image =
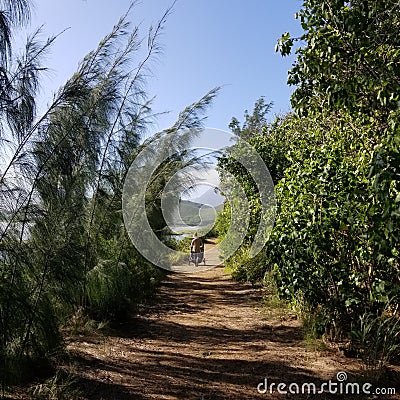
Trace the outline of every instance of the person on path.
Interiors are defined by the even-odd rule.
[[[197,267],[199,263],[201,256],[201,252],[203,248],[203,242],[201,238],[199,237],[198,236],[196,231],[193,236],[193,239],[191,243],[191,252],[193,255],[195,267]]]

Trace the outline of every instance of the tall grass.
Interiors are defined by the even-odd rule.
[[[353,345],[365,363],[369,377],[375,380],[379,380],[384,372],[384,367],[390,362],[400,357],[400,319],[398,315],[384,313],[380,315],[369,313],[365,313],[360,317],[358,326],[353,328],[352,335],[354,341]]]

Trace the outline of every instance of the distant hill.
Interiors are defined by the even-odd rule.
[[[179,213],[182,220],[185,224],[194,226],[199,225],[206,225],[213,224],[215,220],[216,215],[215,213],[221,210],[222,206],[215,207],[215,212],[213,207],[205,204],[191,201],[187,200],[181,200],[179,208]]]
[[[214,207],[219,206],[224,203],[225,199],[226,198],[214,190],[214,188],[210,188],[210,189],[200,196],[192,200],[193,202],[203,204],[214,206]]]

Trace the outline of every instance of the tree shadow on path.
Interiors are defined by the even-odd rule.
[[[74,339],[69,347],[75,372],[80,379],[84,399],[200,399],[204,400],[235,399],[264,399],[268,398],[287,399],[313,398],[318,399],[337,399],[346,396],[323,393],[317,395],[307,394],[279,394],[274,388],[274,393],[258,393],[257,386],[262,382],[277,383],[314,383],[317,388],[328,379],[336,380],[336,372],[351,367],[342,360],[332,360],[332,354],[322,354],[307,350],[304,346],[302,329],[298,321],[291,316],[274,320],[265,320],[258,307],[263,293],[260,289],[234,282],[224,273],[222,267],[194,275],[172,274],[165,281],[154,303],[139,316],[133,316],[127,323],[117,326],[106,337]],[[351,379],[351,370],[359,368],[358,364],[348,370]]]

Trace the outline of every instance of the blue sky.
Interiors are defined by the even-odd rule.
[[[208,127],[227,130],[232,116],[242,118],[245,109],[251,110],[256,100],[261,96],[274,103],[273,114],[283,113],[290,109],[290,94],[294,90],[286,85],[287,71],[291,67],[294,57],[283,58],[273,50],[277,40],[283,32],[288,31],[295,36],[300,34],[299,22],[293,18],[302,5],[300,0],[177,0],[162,37],[163,53],[157,62],[152,64],[153,75],[148,79],[148,91],[150,96],[156,96],[154,112],[170,111],[169,115],[161,116],[157,129],[167,128],[185,106],[195,101],[215,86],[224,86],[209,113]],[[44,36],[54,35],[69,27],[56,41],[48,58],[47,65],[51,68],[44,85],[44,98],[49,99],[52,93],[70,77],[85,54],[94,49],[102,38],[128,9],[131,0],[36,0],[29,31],[43,24]],[[144,0],[133,8],[129,18],[133,25],[141,24],[142,36],[146,35],[148,26],[157,21],[171,4],[173,0]]]

